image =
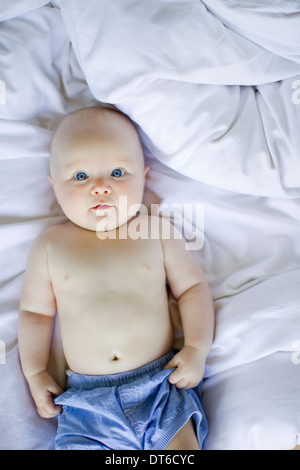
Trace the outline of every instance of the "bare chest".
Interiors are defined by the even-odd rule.
[[[165,272],[163,262],[163,254],[160,240],[143,239],[133,240],[129,239],[123,240],[100,240],[95,237],[88,236],[84,237],[71,237],[67,240],[60,240],[51,248],[49,258],[49,270],[56,295],[71,294],[76,297],[80,292],[84,292],[90,296],[108,295],[112,293],[126,293],[149,288],[157,283],[164,284],[165,278]]]

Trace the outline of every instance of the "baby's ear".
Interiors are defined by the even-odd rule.
[[[54,183],[51,175],[48,175],[48,179],[50,183],[50,184],[54,190]]]
[[[144,177],[147,178],[148,176],[149,170],[150,170],[149,166],[145,166],[144,171]]]

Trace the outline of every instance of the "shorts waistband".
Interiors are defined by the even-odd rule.
[[[77,389],[86,390],[93,389],[99,387],[106,387],[119,386],[136,380],[146,375],[153,376],[162,370],[172,358],[175,354],[171,351],[160,358],[134,370],[108,375],[90,375],[78,374],[71,371],[68,375],[68,387]]]

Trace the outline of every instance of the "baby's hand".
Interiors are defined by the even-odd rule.
[[[182,389],[187,389],[196,387],[201,381],[203,377],[205,369],[205,364],[206,358],[201,351],[191,346],[184,346],[173,358],[167,365],[165,369],[175,368],[175,370],[170,374],[169,379],[169,383],[176,385],[177,388]]]
[[[32,376],[27,379],[28,381],[31,393],[36,405],[39,415],[43,418],[51,418],[57,415],[61,411],[61,407],[58,405],[54,405],[53,398],[61,394],[63,391],[56,383],[50,375],[45,371],[44,371]]]

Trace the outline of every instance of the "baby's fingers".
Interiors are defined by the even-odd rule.
[[[176,385],[177,387],[182,380],[183,380],[183,376],[182,369],[179,365],[178,367],[176,367],[174,371],[170,374],[169,379],[168,379],[170,383]]]
[[[53,397],[52,393],[48,392],[39,399],[36,404],[39,415],[43,418],[51,418],[56,416],[61,411],[61,407],[60,405],[56,405],[53,401]]]
[[[188,389],[196,387],[200,382],[201,379],[199,378],[197,374],[193,374],[184,367],[184,365],[180,365],[170,374],[169,378],[169,382],[174,385],[179,389]]]
[[[49,401],[37,406],[37,408],[39,415],[43,418],[50,418],[54,417],[58,414],[60,413],[61,409],[60,405],[55,405],[52,400],[53,399],[49,399]]]
[[[164,368],[164,370],[170,369],[174,369],[178,366],[179,362],[176,355],[167,363],[167,364]]]

